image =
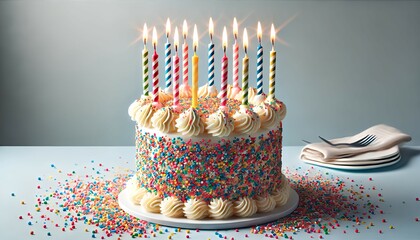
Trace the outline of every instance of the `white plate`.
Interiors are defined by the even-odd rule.
[[[337,169],[346,170],[366,170],[371,169],[380,168],[393,165],[399,162],[401,158],[399,154],[394,158],[389,159],[389,161],[383,163],[379,163],[375,164],[375,160],[369,162],[372,164],[364,165],[341,165],[333,164],[333,162],[330,163],[326,162],[321,162],[309,160],[307,160],[301,159],[305,162],[310,164],[319,166],[324,167]]]
[[[399,148],[400,147],[396,146],[391,147],[391,148],[383,150],[368,152],[361,154],[355,156],[342,158],[334,159],[334,162],[348,162],[365,161],[380,160],[387,159],[393,157],[399,153]]]
[[[125,211],[131,215],[143,220],[167,226],[192,229],[213,229],[215,230],[241,228],[271,222],[288,215],[294,211],[298,205],[299,197],[295,190],[291,189],[289,199],[285,205],[281,207],[279,207],[268,213],[258,213],[248,218],[231,218],[223,220],[206,219],[204,220],[194,220],[183,218],[173,218],[165,216],[161,214],[147,212],[138,205],[134,205],[129,199],[127,191],[123,190],[118,197],[119,206]]]

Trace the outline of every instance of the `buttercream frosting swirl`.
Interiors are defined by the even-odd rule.
[[[223,137],[227,136],[233,131],[234,127],[234,123],[233,119],[229,117],[229,116],[226,112],[221,109],[219,109],[219,110],[209,116],[206,120],[206,128],[209,134],[219,137]]]
[[[219,198],[217,199],[212,199],[212,200],[209,205],[209,216],[215,219],[225,219],[231,217],[233,214],[233,206],[232,202]]]
[[[177,131],[182,133],[182,135],[189,136],[189,137],[198,135],[204,131],[204,124],[197,110],[191,107],[180,115],[180,116],[176,121],[176,126],[178,130]]]
[[[204,201],[195,199],[193,198],[194,199],[190,199],[183,205],[185,205],[184,210],[184,215],[189,219],[193,219],[197,220],[206,218],[209,215],[208,206]]]
[[[234,114],[233,119],[234,117],[234,128],[235,132],[241,133],[244,134],[252,134],[256,132],[257,132],[261,125],[260,119],[258,115],[250,109],[241,105],[240,110]]]
[[[199,88],[198,92],[198,96],[201,97],[216,97],[218,93],[216,88],[213,84],[213,86],[208,86],[210,85],[206,84]]]
[[[274,125],[278,122],[279,116],[274,108],[270,105],[265,103],[261,103],[260,105],[254,107],[253,110],[259,115],[261,123],[261,128],[269,128]]]
[[[186,84],[181,84],[179,88],[179,93],[181,98],[191,98],[192,94],[192,92],[190,86]]]
[[[138,180],[134,177],[127,181],[126,188],[126,189],[128,192],[129,197],[134,204],[139,205],[141,200],[147,192],[147,190],[143,188],[140,187]]]
[[[155,111],[154,107],[153,107],[152,103],[149,103],[139,108],[135,114],[134,117],[140,127],[152,128],[151,119]]]
[[[257,206],[254,200],[248,197],[243,197],[234,202],[234,211],[236,216],[243,217],[248,217],[253,215],[258,211]]]
[[[169,217],[173,217],[177,218],[182,217],[184,216],[183,209],[184,205],[182,201],[181,201],[177,198],[171,196],[166,198],[162,201],[160,206],[162,214]]]
[[[253,104],[254,104],[253,100],[255,95],[256,95],[256,91],[257,92],[255,88],[250,88],[252,87],[248,88],[248,101]],[[237,96],[234,96],[235,99],[239,101],[242,101],[243,96],[243,92],[242,90],[237,94],[235,95]]]
[[[280,186],[275,190],[273,192],[271,195],[275,201],[277,207],[282,206],[286,204],[289,198],[290,192],[290,186],[287,178],[282,174]]]
[[[160,205],[162,200],[161,197],[156,194],[151,192],[147,192],[142,199],[141,202],[140,201],[142,207],[147,211],[153,213],[159,213],[160,211]]]
[[[286,105],[281,101],[280,101],[277,99],[267,99],[266,102],[267,103],[269,104],[276,110],[280,120],[283,120],[285,118],[287,111]]]
[[[179,115],[175,113],[171,107],[164,107],[156,111],[156,112],[151,119],[153,127],[164,133],[171,133],[176,131],[175,124],[175,119],[177,119]]]
[[[269,212],[273,210],[276,206],[276,202],[272,196],[263,197],[261,196],[257,196],[256,199],[256,203],[258,210],[258,212]]]
[[[162,102],[166,102],[172,99],[173,97],[173,95],[169,93],[167,93],[164,91],[160,91],[159,94],[159,102],[164,103]]]
[[[131,118],[131,120],[135,121],[136,119],[136,115],[139,111],[139,110],[142,106],[142,105],[139,100],[135,100],[129,107],[128,109],[128,113]]]

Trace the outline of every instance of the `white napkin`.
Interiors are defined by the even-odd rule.
[[[301,159],[307,159],[317,161],[322,161],[327,162],[339,158],[349,157],[368,152],[382,150],[390,148],[394,146],[411,140],[411,136],[402,132],[395,128],[384,124],[380,124],[367,129],[353,136],[329,140],[333,143],[352,143],[368,135],[375,135],[376,139],[372,143],[365,147],[334,147],[324,142],[309,144],[304,147],[301,152]]]

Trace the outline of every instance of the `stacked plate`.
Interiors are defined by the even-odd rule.
[[[395,164],[400,161],[401,158],[398,146],[394,146],[388,149],[369,152],[363,153],[355,156],[338,158],[333,159],[329,159],[325,161],[318,161],[305,158],[305,156],[301,156],[302,160],[307,163],[324,167],[340,169],[347,170],[358,170],[371,169],[383,167],[388,166]]]

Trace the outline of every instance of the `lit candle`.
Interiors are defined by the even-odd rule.
[[[186,87],[188,87],[188,76],[189,72],[188,68],[189,62],[188,49],[188,45],[186,40],[188,33],[188,28],[186,20],[184,20],[183,25],[183,36],[184,40],[183,47],[183,69],[183,85]]]
[[[235,41],[233,45],[233,87],[232,92],[234,97],[240,90],[239,83],[238,84],[239,74],[239,46],[237,42],[238,34],[238,24],[236,18],[234,18],[233,27],[233,33]]]
[[[214,84],[214,49],[213,38],[214,28],[212,18],[210,18],[209,23],[209,29],[210,41],[211,41],[208,46],[208,84],[209,86],[213,86]]]
[[[192,58],[192,105],[193,108],[197,108],[198,106],[198,63],[199,59],[196,53],[198,45],[198,39],[197,26],[195,25],[194,24],[193,41],[194,55]]]
[[[223,46],[224,56],[222,57],[221,78],[221,106],[222,108],[226,107],[227,103],[227,85],[228,63],[228,59],[226,55],[227,41],[227,36],[226,27],[224,27],[223,32]]]
[[[273,23],[271,26],[271,39],[272,49],[270,52],[270,65],[269,84],[269,94],[268,96],[269,100],[273,100],[275,97],[275,81],[276,61],[276,51],[274,50],[275,36],[275,31]]]
[[[173,85],[174,89],[173,96],[174,100],[173,101],[173,105],[174,109],[177,109],[179,106],[179,59],[178,54],[179,38],[178,29],[177,27],[175,28],[174,39],[175,55],[173,58]]]
[[[159,78],[158,59],[158,55],[156,50],[157,44],[157,34],[156,29],[154,26],[152,36],[152,40],[153,44],[154,52],[152,59],[153,80],[153,105],[158,107],[159,105],[160,107],[159,98]]]
[[[169,38],[171,27],[169,18],[168,17],[166,24],[166,37],[167,41],[165,45],[165,92],[169,94],[172,93],[172,85],[171,64],[171,45],[169,42]]]
[[[148,34],[147,26],[148,25],[144,24],[143,34],[143,38],[144,48],[142,52],[143,73],[143,92],[144,96],[149,96],[149,85],[148,66],[148,51],[146,46]]]
[[[257,48],[257,93],[258,95],[262,95],[263,91],[263,48],[261,44],[262,38],[262,31],[260,22],[258,22],[258,26],[257,35],[259,44]]]
[[[248,100],[248,74],[249,60],[247,52],[248,48],[248,36],[246,28],[244,29],[243,38],[243,44],[245,55],[242,62],[242,95],[243,93],[242,100],[242,105],[247,106],[249,105]]]

